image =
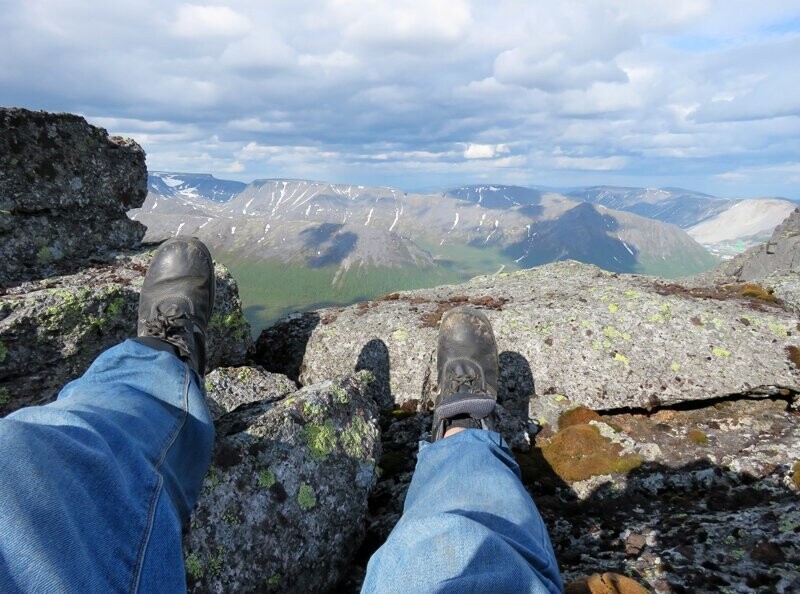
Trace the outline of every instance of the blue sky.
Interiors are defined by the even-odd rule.
[[[145,146],[150,169],[214,173],[220,177],[246,181],[266,177],[294,177],[425,190],[484,182],[565,187],[593,184],[680,186],[725,196],[783,196],[800,200],[800,4],[795,0],[654,0],[642,1],[582,0],[317,0],[246,0],[214,4],[145,0],[6,0],[0,15],[0,104],[78,113],[113,133],[131,136]]]

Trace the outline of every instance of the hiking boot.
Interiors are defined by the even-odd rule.
[[[438,338],[437,358],[438,384],[432,431],[432,442],[441,439],[450,427],[459,427],[495,430],[495,406],[497,397],[498,355],[496,343],[490,323],[483,313],[468,307],[458,307],[446,313],[442,320]]]
[[[187,363],[201,376],[205,374],[206,354],[206,332],[215,296],[215,279],[212,258],[206,246],[196,238],[177,237],[164,242],[157,250],[146,273],[139,300],[137,336],[135,340],[152,348],[171,352]]]

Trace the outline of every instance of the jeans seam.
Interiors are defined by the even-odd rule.
[[[183,399],[182,418],[164,445],[160,458],[154,467],[157,475],[157,484],[148,509],[148,517],[147,524],[137,556],[134,574],[132,578],[130,593],[136,592],[140,581],[142,566],[151,534],[158,500],[163,487],[163,477],[159,471],[170,449],[177,439],[178,435],[185,425],[188,414],[188,398],[190,379],[189,367],[184,364]]]

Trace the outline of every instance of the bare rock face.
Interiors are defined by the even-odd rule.
[[[697,286],[704,285],[718,286],[733,283],[757,283],[770,291],[777,298],[783,301],[786,307],[800,314],[800,208],[796,208],[774,231],[772,236],[768,242],[750,249],[732,259],[722,263],[710,271],[688,279],[689,283]]]
[[[733,292],[695,291],[645,277],[612,274],[578,262],[561,262],[502,276],[477,277],[462,285],[400,293],[378,300],[341,309],[320,310],[315,314],[320,321],[309,334],[299,377],[302,384],[314,383],[328,377],[350,373],[356,368],[369,368],[384,382],[383,402],[390,406],[422,410],[430,407],[435,380],[435,351],[439,320],[445,310],[462,304],[484,309],[493,326],[501,355],[501,393],[514,394],[534,381],[537,395],[562,395],[574,402],[592,409],[638,408],[643,409],[751,391],[800,388],[800,372],[787,356],[788,348],[800,345],[797,317],[777,304]],[[268,355],[261,362],[271,370]],[[376,362],[364,365],[382,351]]]
[[[800,588],[800,511],[800,434],[796,420],[800,377],[800,329],[796,313],[762,287],[744,282],[708,287],[666,283],[650,277],[612,274],[577,262],[562,262],[508,275],[480,277],[462,285],[399,293],[349,307],[324,309],[290,318],[261,335],[258,359],[267,369],[280,369],[308,384],[364,368],[376,375],[375,391],[381,409],[382,473],[370,499],[365,542],[357,559],[366,559],[384,541],[401,514],[403,500],[414,470],[418,440],[430,430],[437,327],[445,310],[466,304],[484,311],[493,324],[500,351],[499,407],[500,431],[514,448],[525,485],[536,501],[548,527],[566,583],[599,570],[627,575],[657,593],[738,591],[785,592]],[[356,564],[341,591],[358,592],[364,565]]]
[[[108,252],[136,248],[145,233],[144,225],[126,219],[125,211],[141,206],[148,192],[144,150],[133,141],[116,137],[109,138],[105,130],[89,125],[81,116],[0,108],[0,287],[57,274],[75,272],[89,260],[102,260]]]
[[[238,367],[225,367],[216,369],[206,375],[205,380],[206,398],[212,417],[215,421],[227,413],[232,411],[238,407],[256,402],[271,402],[276,401],[295,391],[297,387],[295,383],[284,375],[268,372],[259,366],[251,366],[245,365]]]
[[[189,531],[184,540],[188,588],[190,592],[329,592],[343,575],[363,539],[368,493],[376,481],[380,444],[376,405],[368,391],[373,378],[368,372],[303,388],[274,403],[269,402],[280,395],[266,393],[261,375],[256,370],[243,377],[239,389],[241,402],[252,401],[250,406],[242,405],[217,420],[217,437],[212,465],[204,483],[203,492],[191,518]],[[233,372],[241,376],[243,367]]]
[[[139,294],[152,252],[120,257],[115,263],[87,268],[75,274],[26,283],[10,289],[0,297],[0,412],[6,414],[24,406],[52,401],[65,383],[80,376],[102,351],[124,340],[135,336]],[[217,286],[216,298],[208,332],[208,368],[242,364],[252,344],[249,325],[243,315],[236,283],[224,267],[216,263],[215,270]]]

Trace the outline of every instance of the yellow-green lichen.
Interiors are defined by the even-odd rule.
[[[203,565],[196,553],[192,552],[185,558],[185,566],[187,574],[194,580],[197,581],[201,580],[204,574]]]
[[[375,375],[372,371],[368,370],[363,370],[357,375],[357,380],[361,388],[363,389],[367,387],[373,383],[376,379]]]
[[[7,354],[7,348],[5,344],[1,341],[0,342],[0,363],[2,363],[5,361]]]
[[[608,306],[609,311],[612,313],[617,313],[619,310],[619,305],[616,303],[611,302]]]
[[[617,361],[621,362],[626,366],[630,365],[629,364],[629,358],[626,356],[620,353],[616,353],[614,358],[616,362]]]
[[[314,508],[317,502],[316,495],[313,488],[308,483],[301,483],[298,491],[297,498],[298,505],[304,512]]]
[[[265,469],[260,472],[258,476],[258,486],[262,488],[269,488],[273,486],[276,482],[276,478],[273,472],[269,469]]]
[[[347,454],[355,458],[365,458],[369,453],[367,445],[370,434],[370,426],[361,416],[354,416],[352,420],[346,428],[341,432],[340,437],[342,446]]]
[[[628,290],[624,292],[625,295],[633,299],[638,299],[639,295],[636,291],[630,290]]]
[[[347,391],[339,385],[335,384],[330,388],[330,393],[334,401],[337,403],[345,405],[349,403],[349,397]]]
[[[322,424],[311,423],[307,424],[303,431],[304,438],[309,450],[312,459],[319,461],[324,460],[328,457],[335,447],[336,443],[336,439],[335,430],[332,421],[329,419]]]
[[[239,382],[244,383],[248,382],[252,377],[253,373],[253,369],[250,367],[242,367],[236,370],[236,376]]]
[[[395,330],[392,334],[393,339],[399,342],[406,342],[409,338],[409,334],[406,329],[401,327]]]
[[[8,389],[5,387],[0,387],[0,406],[4,406],[8,404],[10,401],[10,397]]]
[[[53,256],[52,251],[49,246],[44,246],[40,247],[36,254],[36,260],[37,264],[41,265],[45,265],[49,264],[54,260]]]
[[[223,563],[223,550],[221,546],[217,546],[216,554],[208,559],[208,565],[207,565],[210,575],[215,577],[220,575],[222,569]]]
[[[731,352],[725,349],[720,348],[715,346],[712,350],[712,354],[717,357],[729,357],[731,356]]]
[[[788,336],[788,329],[780,324],[774,323],[770,323],[769,326],[770,331],[776,336],[782,338]]]
[[[246,335],[249,330],[249,325],[242,312],[237,309],[223,316],[218,313],[214,313],[209,320],[208,329],[214,333],[225,334],[229,333],[235,340],[242,340]]]
[[[673,362],[671,365],[671,370],[676,373],[680,372],[681,368],[682,368],[681,364],[677,363],[678,362]]]
[[[241,520],[235,512],[231,510],[226,510],[222,518],[226,523],[232,526],[236,526],[241,524]]]
[[[280,583],[281,579],[281,574],[277,573],[271,576],[265,580],[266,585],[272,587],[276,586]]]

